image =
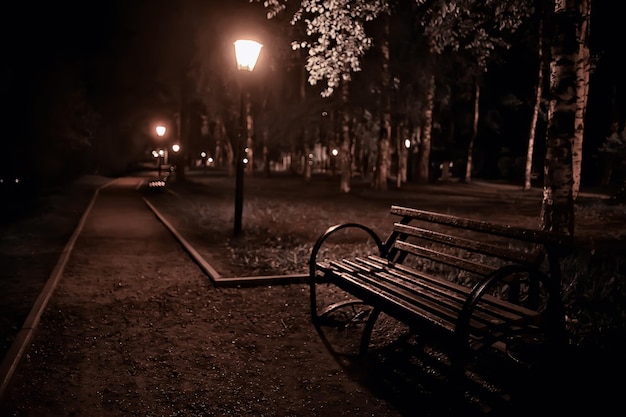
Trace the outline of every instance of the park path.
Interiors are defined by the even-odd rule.
[[[142,179],[122,178],[100,190],[75,239],[66,263],[55,280],[39,318],[31,322],[33,336],[3,398],[2,415],[27,416],[192,416],[263,415],[270,416],[325,415],[362,415],[397,416],[399,412],[348,376],[327,350],[309,320],[307,293],[303,285],[265,286],[253,288],[216,288],[167,229],[148,208],[137,189]]]

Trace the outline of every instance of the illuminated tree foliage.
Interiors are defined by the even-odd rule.
[[[372,39],[366,34],[365,23],[374,19],[380,14],[389,10],[388,0],[303,0],[291,18],[291,23],[304,22],[308,39],[294,40],[291,45],[294,50],[303,49],[308,50],[308,57],[306,63],[306,69],[309,75],[308,80],[311,85],[315,85],[321,81],[325,82],[325,88],[321,94],[325,97],[329,97],[339,87],[341,80],[350,81],[352,72],[357,72],[361,70],[361,59],[365,53],[372,45]],[[286,9],[286,1],[276,0],[268,0],[263,3],[268,9],[268,18],[272,18],[280,12]]]

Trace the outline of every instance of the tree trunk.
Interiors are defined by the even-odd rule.
[[[405,145],[404,141],[409,135],[408,128],[403,124],[398,127],[397,140],[396,148],[397,148],[398,167],[397,172],[397,188],[400,189],[403,183],[407,181],[408,152],[408,149]]]
[[[434,73],[430,78],[428,84],[426,98],[426,103],[424,113],[423,127],[419,149],[417,176],[417,183],[424,184],[428,182],[429,178],[429,165],[431,145],[432,127],[436,85]]]
[[[235,176],[235,159],[234,148],[230,140],[224,142],[224,146],[225,150],[228,169],[228,174],[230,177]]]
[[[570,235],[574,235],[574,219],[572,161],[572,145],[575,135],[576,89],[576,75],[575,60],[578,49],[576,20],[578,11],[575,2],[563,0],[555,3],[551,51],[550,100],[548,116],[548,130],[544,168],[545,173],[541,214],[541,229]]]
[[[583,141],[586,109],[589,87],[590,64],[589,37],[589,26],[591,10],[591,0],[581,0],[579,12],[582,18],[578,27],[577,37],[578,39],[578,55],[576,61],[576,87],[577,97],[575,117],[575,133],[572,151],[573,185],[573,199],[576,200],[580,188],[583,152]]]
[[[307,146],[309,145],[305,145],[305,158],[304,177],[304,181],[309,183],[312,177],[313,163],[313,159],[309,156],[312,154],[312,150]]]
[[[234,176],[235,172],[234,165],[235,162],[234,157],[234,148],[231,139],[228,138],[226,128],[221,117],[216,118],[215,134],[216,138],[215,163],[217,167],[221,168],[225,165],[228,167],[228,176]]]
[[[269,149],[267,142],[265,139],[264,144],[262,150],[263,151],[262,160],[262,166],[263,176],[267,178],[269,178],[271,174],[270,173]],[[265,130],[264,135],[267,135],[267,132]]]
[[[341,139],[339,152],[340,172],[341,170],[340,181],[340,191],[344,193],[350,193],[351,166],[351,157],[350,152],[351,148],[350,131],[350,118],[351,120],[349,109],[349,86],[347,82],[343,80],[342,85],[342,104]]]
[[[543,91],[543,73],[544,69],[543,38],[543,13],[540,11],[539,23],[538,46],[538,75],[535,93],[535,103],[534,103],[530,126],[524,177],[524,190],[531,190],[532,168],[534,149],[536,130]]]
[[[471,176],[473,165],[473,150],[478,131],[478,124],[480,112],[479,108],[480,92],[480,86],[477,78],[475,81],[475,89],[474,112],[473,125],[472,130],[472,134],[468,145],[467,156],[466,170],[464,180],[466,183],[470,183],[472,179]]]
[[[389,65],[390,61],[389,34],[389,17],[385,13],[384,18],[384,30],[381,42],[381,54],[382,58],[381,73],[380,117],[380,135],[378,143],[378,153],[375,173],[374,177],[373,188],[377,190],[387,190],[387,179],[389,175],[390,163],[390,144],[392,128],[391,127],[391,108],[389,87],[390,83]]]
[[[257,128],[259,127],[259,123],[261,124],[260,129],[261,133],[262,147],[262,160],[260,169],[264,177],[268,178],[271,176],[270,159],[270,154],[269,150],[270,146],[269,141],[270,134],[269,130],[267,117],[261,116],[261,118],[257,118]],[[266,115],[268,111],[269,100],[266,95],[261,105],[261,114]]]
[[[306,120],[302,125],[301,131],[302,143],[304,148],[305,154],[305,158],[304,162],[305,164],[303,173],[305,182],[310,182],[312,175],[312,161],[309,155],[313,152],[310,148],[309,141],[309,132]],[[307,79],[306,68],[302,65],[300,75],[300,87],[299,92],[301,105],[304,107],[306,104],[306,81]]]

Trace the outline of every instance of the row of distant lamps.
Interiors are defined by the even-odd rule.
[[[411,147],[411,140],[407,138],[406,140],[405,138],[404,145],[407,150],[408,149]],[[333,157],[337,157],[339,153],[339,151],[336,147],[331,150],[331,154]],[[309,158],[313,158],[313,154],[309,154]]]

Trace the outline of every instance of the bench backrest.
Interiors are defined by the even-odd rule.
[[[520,228],[394,205],[390,213],[400,218],[394,224],[392,232],[384,244],[384,255],[388,260],[405,264],[418,263],[421,269],[448,270],[462,277],[485,277],[501,266],[508,264],[520,264],[543,269],[557,287],[560,286],[561,275],[559,257],[571,242],[569,237],[539,230]]]

